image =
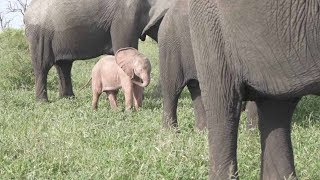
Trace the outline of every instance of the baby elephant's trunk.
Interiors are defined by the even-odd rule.
[[[145,77],[141,77],[142,82],[141,82],[134,80],[133,79],[133,83],[141,87],[145,87],[149,85],[150,81],[150,80],[149,76],[143,76]]]
[[[150,81],[150,78],[148,77],[146,77],[141,80],[143,81],[141,87],[145,87],[149,85]]]

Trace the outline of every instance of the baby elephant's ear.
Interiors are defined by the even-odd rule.
[[[127,75],[132,79],[133,79],[134,75],[133,62],[134,56],[136,56],[138,52],[136,49],[132,48],[128,47],[130,48],[122,48],[117,51],[115,55],[116,62]]]

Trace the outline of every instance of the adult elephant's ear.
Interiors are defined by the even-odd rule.
[[[146,36],[146,32],[159,21],[163,18],[169,8],[173,6],[172,5],[175,0],[148,0],[148,1],[150,5],[149,16],[149,20],[145,27],[144,28],[142,32],[141,37],[145,37]]]
[[[116,62],[123,71],[132,79],[134,78],[133,62],[134,58],[138,53],[139,52],[135,49],[130,47],[126,48],[122,48],[117,51],[115,55]]]

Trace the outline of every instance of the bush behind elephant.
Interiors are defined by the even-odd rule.
[[[115,109],[118,107],[117,100],[117,94],[119,89],[122,88],[124,92],[125,97],[125,101],[126,111],[132,108],[132,100],[137,111],[142,105],[144,87],[148,86],[150,82],[151,65],[149,59],[145,56],[133,48],[121,48],[116,52],[115,56],[108,55],[101,58],[92,69],[92,91],[93,95],[92,104],[93,109],[97,109],[98,105],[98,99],[102,92],[105,92],[108,96],[111,108]]]

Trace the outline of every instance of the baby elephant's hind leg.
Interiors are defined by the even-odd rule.
[[[101,94],[100,92],[93,92],[92,104],[92,108],[93,110],[97,110],[98,106],[98,101]]]
[[[116,109],[118,108],[117,101],[117,96],[118,90],[113,90],[115,91],[107,91],[106,93],[108,97],[110,104],[110,105],[112,109]]]

